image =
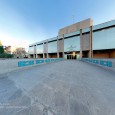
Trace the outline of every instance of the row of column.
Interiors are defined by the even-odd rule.
[[[93,56],[92,43],[92,25],[90,28],[90,39],[89,37],[90,41],[90,47],[89,54],[89,58],[92,58]],[[82,48],[82,29],[80,29],[80,58],[82,58],[82,51],[83,53]],[[61,57],[59,55],[59,40],[57,35],[57,58]],[[48,53],[48,39],[47,41],[46,45],[47,43],[46,47],[47,51],[46,56],[46,58],[49,58]],[[64,34],[62,38],[63,42],[63,53],[62,51],[63,54],[63,58],[64,56]],[[34,45],[34,49],[35,53],[34,58],[37,58],[37,54],[35,46]],[[43,58],[45,58],[45,54],[43,50]],[[43,41],[43,47],[44,49],[44,45],[45,45]]]
[[[46,50],[47,53],[44,53],[44,50],[43,53],[43,58],[45,58],[45,55],[46,54],[46,58],[49,58],[48,54],[48,41],[48,39],[46,44],[47,44],[46,46],[44,46],[45,45],[43,41],[43,47],[43,48],[46,47],[47,51]],[[57,58],[60,58],[59,51],[59,40],[57,35]],[[36,49],[37,45],[34,45],[34,56],[32,57],[37,58],[37,53]],[[63,36],[63,49],[64,47],[64,34]],[[63,51],[63,58],[64,56],[64,49]]]

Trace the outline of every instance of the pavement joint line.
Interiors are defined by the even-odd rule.
[[[69,82],[61,80],[54,78],[48,77],[51,79],[59,81],[63,83],[67,83],[66,84],[78,86],[78,85],[73,83],[74,82],[69,81]],[[81,86],[78,87],[83,87],[81,88],[85,87],[80,85]]]
[[[38,98],[34,96],[35,97],[32,96],[26,91],[26,89],[23,88],[24,93],[26,96],[29,96],[31,99],[33,98],[33,99]],[[43,104],[41,104],[40,102],[37,102],[39,104],[43,105]],[[60,80],[62,82],[66,83],[66,82]],[[60,91],[56,89],[55,91]],[[31,107],[32,105],[29,106],[28,108]],[[68,95],[67,93],[64,93]],[[43,106],[46,107],[46,105]],[[23,109],[22,112],[24,109]],[[43,85],[44,85],[44,84]],[[53,110],[54,111],[54,110]],[[55,112],[54,113],[55,113]]]
[[[44,110],[49,111],[47,115],[55,115],[60,114],[65,115],[64,112],[67,115],[73,115],[86,110],[86,115],[90,115],[88,114],[95,115],[95,114],[102,115],[114,115],[115,111],[114,107],[115,105],[115,92],[114,88],[115,84],[115,74],[109,72],[101,69],[98,67],[93,67],[87,64],[82,64],[82,62],[78,62],[77,64],[71,61],[69,62],[63,62],[62,65],[65,65],[65,70],[64,67],[59,65],[62,63],[51,64],[53,65],[48,65],[40,67],[41,66],[31,69],[27,71],[22,71],[19,75],[18,72],[13,74],[7,74],[8,78],[5,78],[3,83],[1,79],[0,90],[3,88],[6,89],[10,87],[13,87],[7,92],[9,93],[5,96],[0,93],[0,96],[2,96],[1,100],[3,100],[8,99],[5,97],[13,97],[10,99],[14,99],[15,104],[21,105],[19,104],[21,103],[17,103],[16,97],[21,101],[25,100],[23,105],[27,105],[29,107],[28,110],[23,109],[24,110],[20,110],[19,114],[27,112],[31,112],[27,115],[31,114],[32,110],[36,109],[42,113]],[[21,96],[16,94],[15,89],[11,90],[16,86],[16,91],[17,93],[18,89],[22,92]],[[6,87],[5,83],[9,81],[7,80],[11,80],[15,83],[8,83]],[[8,102],[12,103],[12,100],[8,100]],[[59,104],[64,104],[67,106],[62,106]],[[26,102],[27,101],[30,103],[26,104],[25,104]],[[52,114],[49,113],[53,110]],[[53,97],[56,96],[56,99]],[[68,65],[73,64],[70,66]],[[57,104],[57,106],[54,105]],[[88,109],[89,113],[87,111]],[[55,114],[53,114],[54,111]],[[18,75],[18,80],[17,78]],[[87,106],[86,108],[84,107]]]
[[[33,101],[29,107],[27,108],[29,108],[35,105],[40,105],[38,106],[40,110],[41,106],[43,108],[48,108],[48,112],[49,111],[54,115],[55,115],[56,111],[51,109],[48,105],[44,105],[44,104],[39,102],[38,100],[39,100],[35,95],[34,98],[32,94],[31,96],[27,91],[25,91],[26,93],[25,94],[32,100],[30,101]],[[22,112],[24,110],[23,108]],[[43,110],[42,108],[41,110]],[[28,95],[29,95],[30,96],[28,96]]]

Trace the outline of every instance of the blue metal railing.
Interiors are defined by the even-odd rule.
[[[112,61],[108,60],[108,61],[101,59],[93,59],[87,58],[83,58],[80,60],[84,61],[96,64],[103,66],[110,67],[112,67]]]
[[[64,59],[62,58],[52,58],[54,59],[50,58],[48,59],[37,59],[34,61],[35,60],[25,61],[19,61],[18,63],[18,67],[21,67],[28,66],[41,64],[54,62],[61,61]]]
[[[19,61],[18,63],[18,67],[29,66],[30,65],[34,65],[34,61],[33,60],[31,61]]]

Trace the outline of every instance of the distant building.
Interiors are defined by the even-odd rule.
[[[12,54],[12,51],[11,46],[6,46],[4,49],[6,53],[11,54]]]
[[[96,25],[93,26],[93,22],[91,19],[87,19],[82,21],[60,29],[57,36],[53,38],[49,39],[29,45],[29,57],[32,58],[66,58],[68,59],[73,58],[75,59],[80,57],[81,58],[115,58],[115,20]]]

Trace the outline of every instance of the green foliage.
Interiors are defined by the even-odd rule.
[[[0,53],[0,58],[13,58],[13,54],[2,53],[1,55]]]
[[[0,46],[0,58],[13,58],[13,55],[11,54],[4,53],[4,50],[3,46]]]
[[[3,46],[0,46],[0,54],[3,54],[4,53],[4,49]]]

